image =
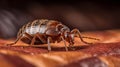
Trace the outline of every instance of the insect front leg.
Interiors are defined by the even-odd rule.
[[[85,41],[84,41],[79,30],[78,29],[74,29],[70,32],[76,35],[77,33],[79,37],[82,42],[86,44],[91,44],[93,43],[89,43]]]

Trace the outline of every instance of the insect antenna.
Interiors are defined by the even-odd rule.
[[[99,40],[97,41],[101,40],[96,38],[90,37],[88,37],[82,36],[82,38],[92,39],[95,40]]]

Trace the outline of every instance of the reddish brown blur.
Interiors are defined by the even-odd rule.
[[[68,26],[72,29],[74,28],[78,28],[81,31],[92,31],[97,30],[114,29],[119,29],[120,27],[120,10],[119,3],[114,1],[103,1],[99,2],[89,1],[69,1],[71,2],[63,1],[55,1],[39,0],[41,1],[33,0],[10,0],[12,1],[6,0],[1,0],[0,3],[0,37],[5,38],[12,38],[16,36],[16,32],[17,33],[19,28],[26,23],[37,18],[42,19],[51,19],[60,21],[64,24]]]

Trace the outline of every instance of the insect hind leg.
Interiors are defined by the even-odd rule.
[[[19,36],[16,40],[15,42],[8,44],[5,45],[10,46],[11,46],[15,44],[20,40],[22,36]]]
[[[8,44],[7,45],[7,46],[11,46],[17,43],[18,41],[19,43],[19,39],[20,41],[23,36],[24,35],[22,35],[20,35],[16,40],[15,42]],[[26,33],[24,33],[25,37],[27,37],[30,41],[32,38],[32,36],[30,34]]]

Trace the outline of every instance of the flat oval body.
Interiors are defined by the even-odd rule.
[[[39,20],[35,20],[32,22],[30,22],[22,27],[19,31],[17,37],[21,36],[22,35],[24,39],[24,34],[25,32],[33,36],[37,33],[42,34],[44,34],[46,37],[47,39],[47,36],[50,36],[54,38],[59,35],[59,31],[56,31],[56,27],[58,24],[62,24],[59,22],[54,20],[40,19],[42,20],[37,19]],[[64,25],[64,27],[68,29],[69,31],[69,28],[68,27]],[[29,40],[27,43],[30,42]],[[21,40],[24,41],[26,40]],[[45,40],[47,40],[46,38]]]

